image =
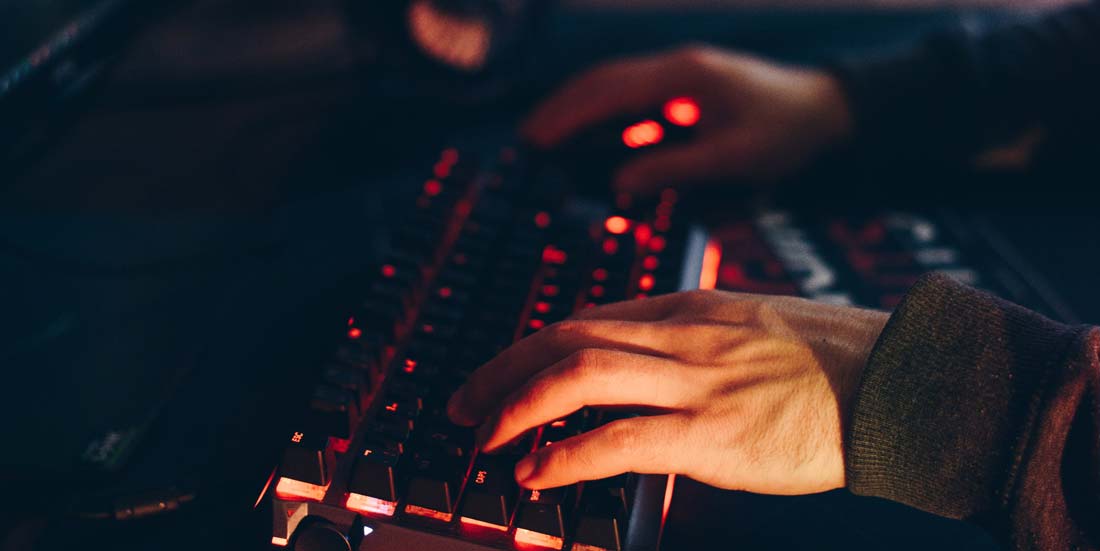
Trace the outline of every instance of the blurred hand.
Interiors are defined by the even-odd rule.
[[[520,129],[525,138],[540,147],[552,147],[580,130],[618,115],[635,114],[661,107],[669,99],[688,95],[700,104],[702,115],[694,142],[647,153],[621,167],[613,185],[620,191],[649,193],[670,185],[732,178],[752,184],[765,184],[791,174],[828,148],[846,139],[851,131],[850,113],[837,81],[825,72],[784,67],[751,57],[703,47],[690,47],[655,56],[627,59],[595,67],[575,78],[537,107]]]
[[[483,450],[493,451],[533,428],[564,417],[585,406],[636,406],[662,413],[619,420],[540,449],[516,464],[516,479],[524,487],[539,489],[612,476],[623,472],[684,474],[717,487],[775,494],[806,494],[844,486],[842,438],[846,417],[865,362],[888,317],[886,313],[827,305],[790,297],[768,297],[711,291],[695,291],[589,309],[568,320],[551,326],[519,342],[476,371],[451,399],[447,409],[454,422],[470,426],[482,423],[477,433]]]

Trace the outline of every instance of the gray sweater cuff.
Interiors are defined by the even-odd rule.
[[[919,280],[892,316],[870,356],[854,404],[846,447],[846,473],[849,490],[857,494],[881,497],[951,518],[971,518],[1002,507],[1011,497],[1018,466],[1030,442],[1047,379],[1064,358],[1078,331],[933,273]]]

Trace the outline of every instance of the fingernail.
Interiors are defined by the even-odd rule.
[[[534,454],[529,454],[520,461],[517,464],[514,472],[517,483],[522,484],[532,477],[537,467],[538,460]]]

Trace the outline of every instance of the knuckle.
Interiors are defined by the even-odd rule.
[[[567,377],[573,379],[579,379],[586,378],[599,371],[602,355],[599,350],[587,348],[578,350],[570,354],[566,359],[563,367]]]

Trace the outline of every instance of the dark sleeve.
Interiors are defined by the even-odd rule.
[[[964,161],[990,145],[1000,145],[1019,136],[1022,131],[1034,128],[1070,128],[1100,121],[1100,0],[1096,0],[1026,22],[983,32],[961,30],[932,36],[917,47],[900,53],[871,58],[842,60],[832,66],[848,97],[855,124],[855,149],[864,156],[890,163],[897,161]]]
[[[852,492],[894,500],[935,514],[975,522],[1015,549],[1100,549],[1100,329],[1065,326],[936,274],[922,279],[893,314],[869,359],[855,403],[846,446],[847,483]]]

